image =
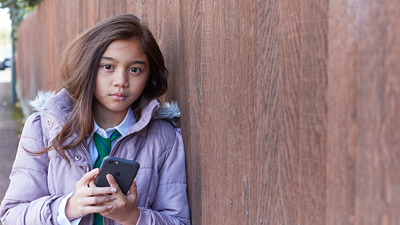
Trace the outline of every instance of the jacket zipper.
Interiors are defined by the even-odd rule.
[[[80,144],[82,147],[83,151],[87,158],[89,163],[89,166],[84,167],[86,168],[85,173],[89,172],[92,168],[93,167],[92,164],[88,149],[87,149],[85,145],[81,142]],[[60,124],[65,124],[57,115],[50,113],[51,114],[57,119]],[[90,224],[93,224],[94,222],[94,214],[90,214]],[[74,132],[73,137],[76,138],[77,138],[77,136]],[[70,158],[70,160],[74,160],[72,159]]]
[[[80,143],[80,144],[85,151],[83,151],[87,158],[88,158],[89,166],[89,171],[86,172],[88,172],[92,169],[93,169],[91,164],[92,164],[88,149],[87,149],[83,143]],[[59,124],[63,124],[64,125],[65,123],[61,118],[53,113],[48,113],[54,116],[58,120]],[[74,132],[73,137],[76,138],[77,138],[77,136]]]

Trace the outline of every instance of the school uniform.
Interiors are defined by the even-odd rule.
[[[39,156],[33,156],[27,153],[24,149],[34,152],[44,150],[61,130],[69,116],[72,106],[72,100],[63,89],[56,95],[42,92],[33,104],[37,112],[28,117],[23,130],[16,157],[10,177],[11,181],[9,188],[1,204],[0,214],[3,224],[58,224],[57,219],[61,202],[67,198],[75,190],[75,186],[82,176],[93,168],[93,161],[96,156],[91,146],[93,133],[88,135],[87,139],[76,147],[65,151],[70,164],[53,150]],[[138,195],[137,200],[137,205],[140,211],[140,216],[137,224],[190,224],[189,211],[188,205],[184,147],[180,130],[169,123],[172,119],[180,114],[177,105],[173,104],[161,108],[157,100],[153,100],[143,109],[141,119],[134,122],[119,139],[114,142],[110,155],[136,161],[141,165],[136,177]],[[79,224],[92,225],[95,217],[92,213],[80,219]],[[104,224],[120,224],[104,217]],[[66,142],[70,142],[78,136],[73,136]]]

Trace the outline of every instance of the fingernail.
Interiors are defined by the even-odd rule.
[[[112,175],[108,174],[107,175],[107,179],[111,179],[110,180],[113,178]]]
[[[112,207],[112,205],[110,205],[106,207],[108,208],[106,209],[111,209]]]
[[[112,197],[109,199],[114,200],[117,198],[115,196],[110,196]]]
[[[116,192],[116,188],[110,188],[110,191],[114,193]]]

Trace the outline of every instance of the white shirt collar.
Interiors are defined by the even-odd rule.
[[[94,133],[96,133],[102,137],[107,138],[116,130],[123,136],[128,130],[128,129],[132,127],[136,122],[132,109],[129,107],[128,111],[124,119],[118,126],[111,128],[109,128],[105,130],[101,128],[97,125],[96,121],[94,119]]]

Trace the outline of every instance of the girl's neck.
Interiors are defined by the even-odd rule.
[[[94,118],[98,126],[105,130],[109,128],[112,128],[118,126],[124,119],[125,118],[128,111],[128,109],[125,110],[120,112],[115,112],[109,113],[105,111],[102,111],[99,113],[94,112]]]

